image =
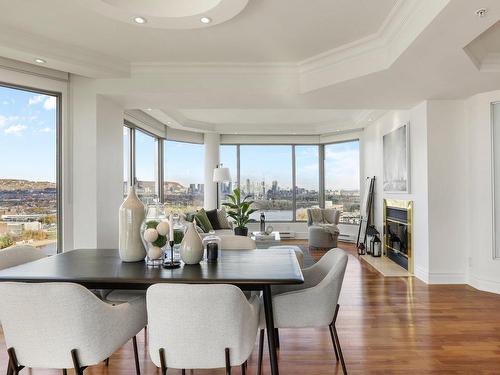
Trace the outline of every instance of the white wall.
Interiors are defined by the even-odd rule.
[[[466,283],[466,248],[465,244],[467,232],[467,179],[465,171],[467,163],[467,136],[464,101],[440,100],[428,101],[427,107],[428,197],[429,235],[429,282],[434,283]]]
[[[71,76],[71,124],[73,132],[72,150],[73,164],[73,218],[74,228],[72,248],[116,248],[118,244],[118,210],[122,201],[123,165],[123,109],[112,101],[100,95],[96,95],[92,80],[77,76]]]
[[[380,233],[383,233],[383,198],[410,200],[414,202],[413,218],[414,222],[413,250],[414,258],[414,275],[427,282],[429,277],[429,249],[428,226],[428,210],[427,205],[428,201],[427,178],[427,102],[423,102],[410,110],[389,112],[364,130],[361,143],[361,173],[363,178],[376,176],[376,180],[374,200],[374,223]],[[410,123],[410,158],[411,162],[410,173],[410,194],[393,194],[383,193],[382,136],[408,122]]]
[[[467,157],[468,162],[464,171],[467,175],[467,220],[465,229],[467,234],[466,241],[468,271],[468,280],[471,285],[482,290],[500,293],[500,259],[493,259],[493,220],[492,211],[493,205],[491,164],[492,160],[490,127],[491,121],[491,103],[500,101],[500,91],[494,91],[473,96],[466,101],[467,139],[468,150]]]

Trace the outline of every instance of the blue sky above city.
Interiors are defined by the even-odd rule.
[[[0,178],[15,179],[25,179],[35,181],[56,181],[56,125],[57,113],[56,109],[57,101],[56,97],[0,86]]]

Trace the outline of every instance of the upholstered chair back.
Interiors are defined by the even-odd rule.
[[[322,214],[324,223],[327,224],[334,224],[338,225],[340,220],[340,211],[332,208],[329,208],[325,209],[320,209]],[[307,211],[307,225],[309,226],[313,225],[312,212],[312,210],[317,210],[319,209],[314,209],[308,208]]]
[[[157,284],[150,287],[147,291],[147,297],[149,348],[151,359],[157,367],[161,366],[159,351],[164,350],[167,368],[184,369],[204,369],[225,367],[225,348],[229,349],[231,366],[238,366],[247,360],[253,349],[258,328],[259,306],[259,297],[253,297],[249,302],[239,288],[229,285],[197,285],[175,284]]]
[[[347,254],[342,249],[332,249],[327,252],[317,263],[310,267],[302,270],[304,277],[304,284],[283,290],[273,288],[273,292],[281,293],[274,296],[273,302],[276,326],[280,328],[313,327],[328,326],[332,321],[339,297],[348,260]]]
[[[110,356],[146,325],[145,300],[112,306],[100,300],[91,292],[82,286],[71,283],[19,283],[5,282],[0,284],[0,318],[3,328],[7,348],[14,348],[19,364],[31,368],[74,368],[70,350],[77,349],[81,366],[97,364]]]
[[[12,267],[37,260],[43,258],[48,257],[42,251],[34,247],[28,246],[15,246],[1,250],[0,251],[0,270],[7,268]]]
[[[243,236],[230,235],[226,236],[220,236],[221,240],[221,250],[251,250],[256,249],[256,242],[249,237]]]

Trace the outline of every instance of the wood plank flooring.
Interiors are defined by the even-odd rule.
[[[414,278],[385,278],[364,262],[359,261],[351,244],[342,243],[338,246],[350,252],[349,261],[340,302],[341,306],[337,326],[349,374],[441,374],[445,375],[466,374],[500,374],[500,295],[481,292],[467,286],[429,286]],[[342,374],[341,366],[336,363],[327,327],[323,329],[280,330],[281,346],[279,357],[281,374],[301,375],[310,374]],[[132,345],[131,341],[111,357],[109,368],[103,364],[89,368],[85,373],[91,375],[135,374]],[[138,337],[142,374],[160,374],[149,359],[146,335],[142,331]],[[0,333],[0,373],[5,373],[7,358],[4,340]],[[256,374],[257,348],[249,361],[249,374]],[[37,374],[61,374],[61,371],[33,369],[22,372]],[[195,371],[194,374],[224,374],[223,370],[211,371]],[[264,373],[269,374],[268,360],[266,355],[264,365]],[[313,256],[318,259],[324,252],[312,251]],[[181,374],[178,370],[169,370],[169,374]],[[239,369],[234,368],[233,373],[239,374]]]

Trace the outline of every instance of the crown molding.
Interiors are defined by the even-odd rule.
[[[122,77],[130,75],[130,65],[124,61],[86,49],[82,49],[69,44],[65,44],[11,27],[4,25],[0,25],[0,55],[16,60],[31,64],[34,64],[35,58],[41,58],[47,61],[45,66],[57,70],[95,78]]]
[[[377,33],[356,41],[312,57],[299,63],[301,93],[304,93],[344,81],[377,72],[389,68],[417,37],[444,8],[451,0],[435,0],[431,1],[409,0],[398,0],[394,7]]]

